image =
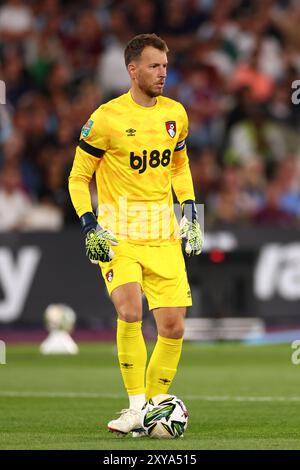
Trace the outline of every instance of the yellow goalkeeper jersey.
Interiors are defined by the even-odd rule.
[[[188,119],[185,110],[181,104],[171,99],[161,96],[157,97],[156,105],[149,107],[143,107],[134,101],[129,90],[129,92],[100,106],[91,116],[82,129],[80,139],[69,180],[69,188],[72,201],[79,217],[88,212],[92,212],[92,207],[89,189],[89,182],[95,172],[98,196],[98,206],[97,215],[99,224],[103,227],[108,228],[116,234],[117,238],[135,242],[153,244],[172,243],[176,242],[176,220],[174,216],[172,186],[180,204],[188,199],[195,199],[185,142],[188,131]]]

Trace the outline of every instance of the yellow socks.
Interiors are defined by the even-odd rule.
[[[147,357],[147,351],[141,328],[143,326],[141,321],[129,323],[118,319],[117,328],[117,345],[119,362],[124,384],[128,394],[130,403],[130,408],[140,409],[145,401],[145,373]],[[178,364],[181,354],[183,338],[175,339],[162,337],[158,335],[156,344],[154,349],[147,369],[146,380],[146,399],[159,394],[167,393],[170,386],[176,373]]]
[[[141,321],[129,323],[118,319],[117,324],[117,346],[119,362],[124,384],[130,399],[130,407],[139,408],[139,403],[136,403],[136,401],[144,403],[145,383],[145,372],[147,357],[146,347],[141,328],[142,324]]]
[[[160,394],[167,393],[169,388],[176,373],[178,364],[181,354],[183,339],[184,338],[176,339],[162,337],[158,335],[157,342],[154,349],[147,369],[146,382],[146,400],[153,396]]]

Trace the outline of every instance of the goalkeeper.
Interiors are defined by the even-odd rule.
[[[129,400],[129,406],[107,424],[110,431],[126,434],[133,431],[133,436],[143,435],[140,419],[142,406],[149,397],[168,392],[174,378],[181,355],[186,309],[192,302],[181,246],[182,238],[185,252],[191,256],[201,253],[203,240],[197,216],[193,186],[185,142],[188,131],[188,119],[182,104],[162,96],[167,73],[167,44],[155,34],[145,34],[134,37],[127,45],[125,51],[125,63],[131,79],[131,87],[128,92],[100,106],[83,127],[69,180],[69,191],[85,235],[86,253],[91,262],[99,265],[108,291],[117,313],[117,345],[119,365]],[[142,297],[144,293],[157,325],[157,341],[147,368],[147,352],[142,330]],[[97,220],[92,209],[89,183],[95,173],[99,204]],[[174,213],[172,187],[182,207],[182,218],[179,228]]]

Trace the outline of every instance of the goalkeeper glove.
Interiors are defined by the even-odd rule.
[[[195,202],[191,200],[186,200],[182,205],[182,217],[179,228],[179,234],[180,238],[184,239],[184,249],[187,254],[191,256],[200,254],[202,250],[203,242],[203,236],[197,217],[197,213],[196,206]]]
[[[108,230],[104,229],[98,225],[96,218],[92,212],[89,212],[80,217],[80,221],[82,228],[85,233],[86,237],[85,241],[86,249],[86,254],[89,259],[93,264],[97,264],[101,261],[102,262],[106,262],[110,261],[114,257],[114,253],[110,246],[111,245],[117,245],[118,242],[114,235]]]

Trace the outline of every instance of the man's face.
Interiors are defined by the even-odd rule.
[[[140,58],[129,65],[129,68],[131,77],[145,94],[151,97],[155,97],[162,94],[167,74],[167,57],[166,53],[148,45],[143,51]]]

